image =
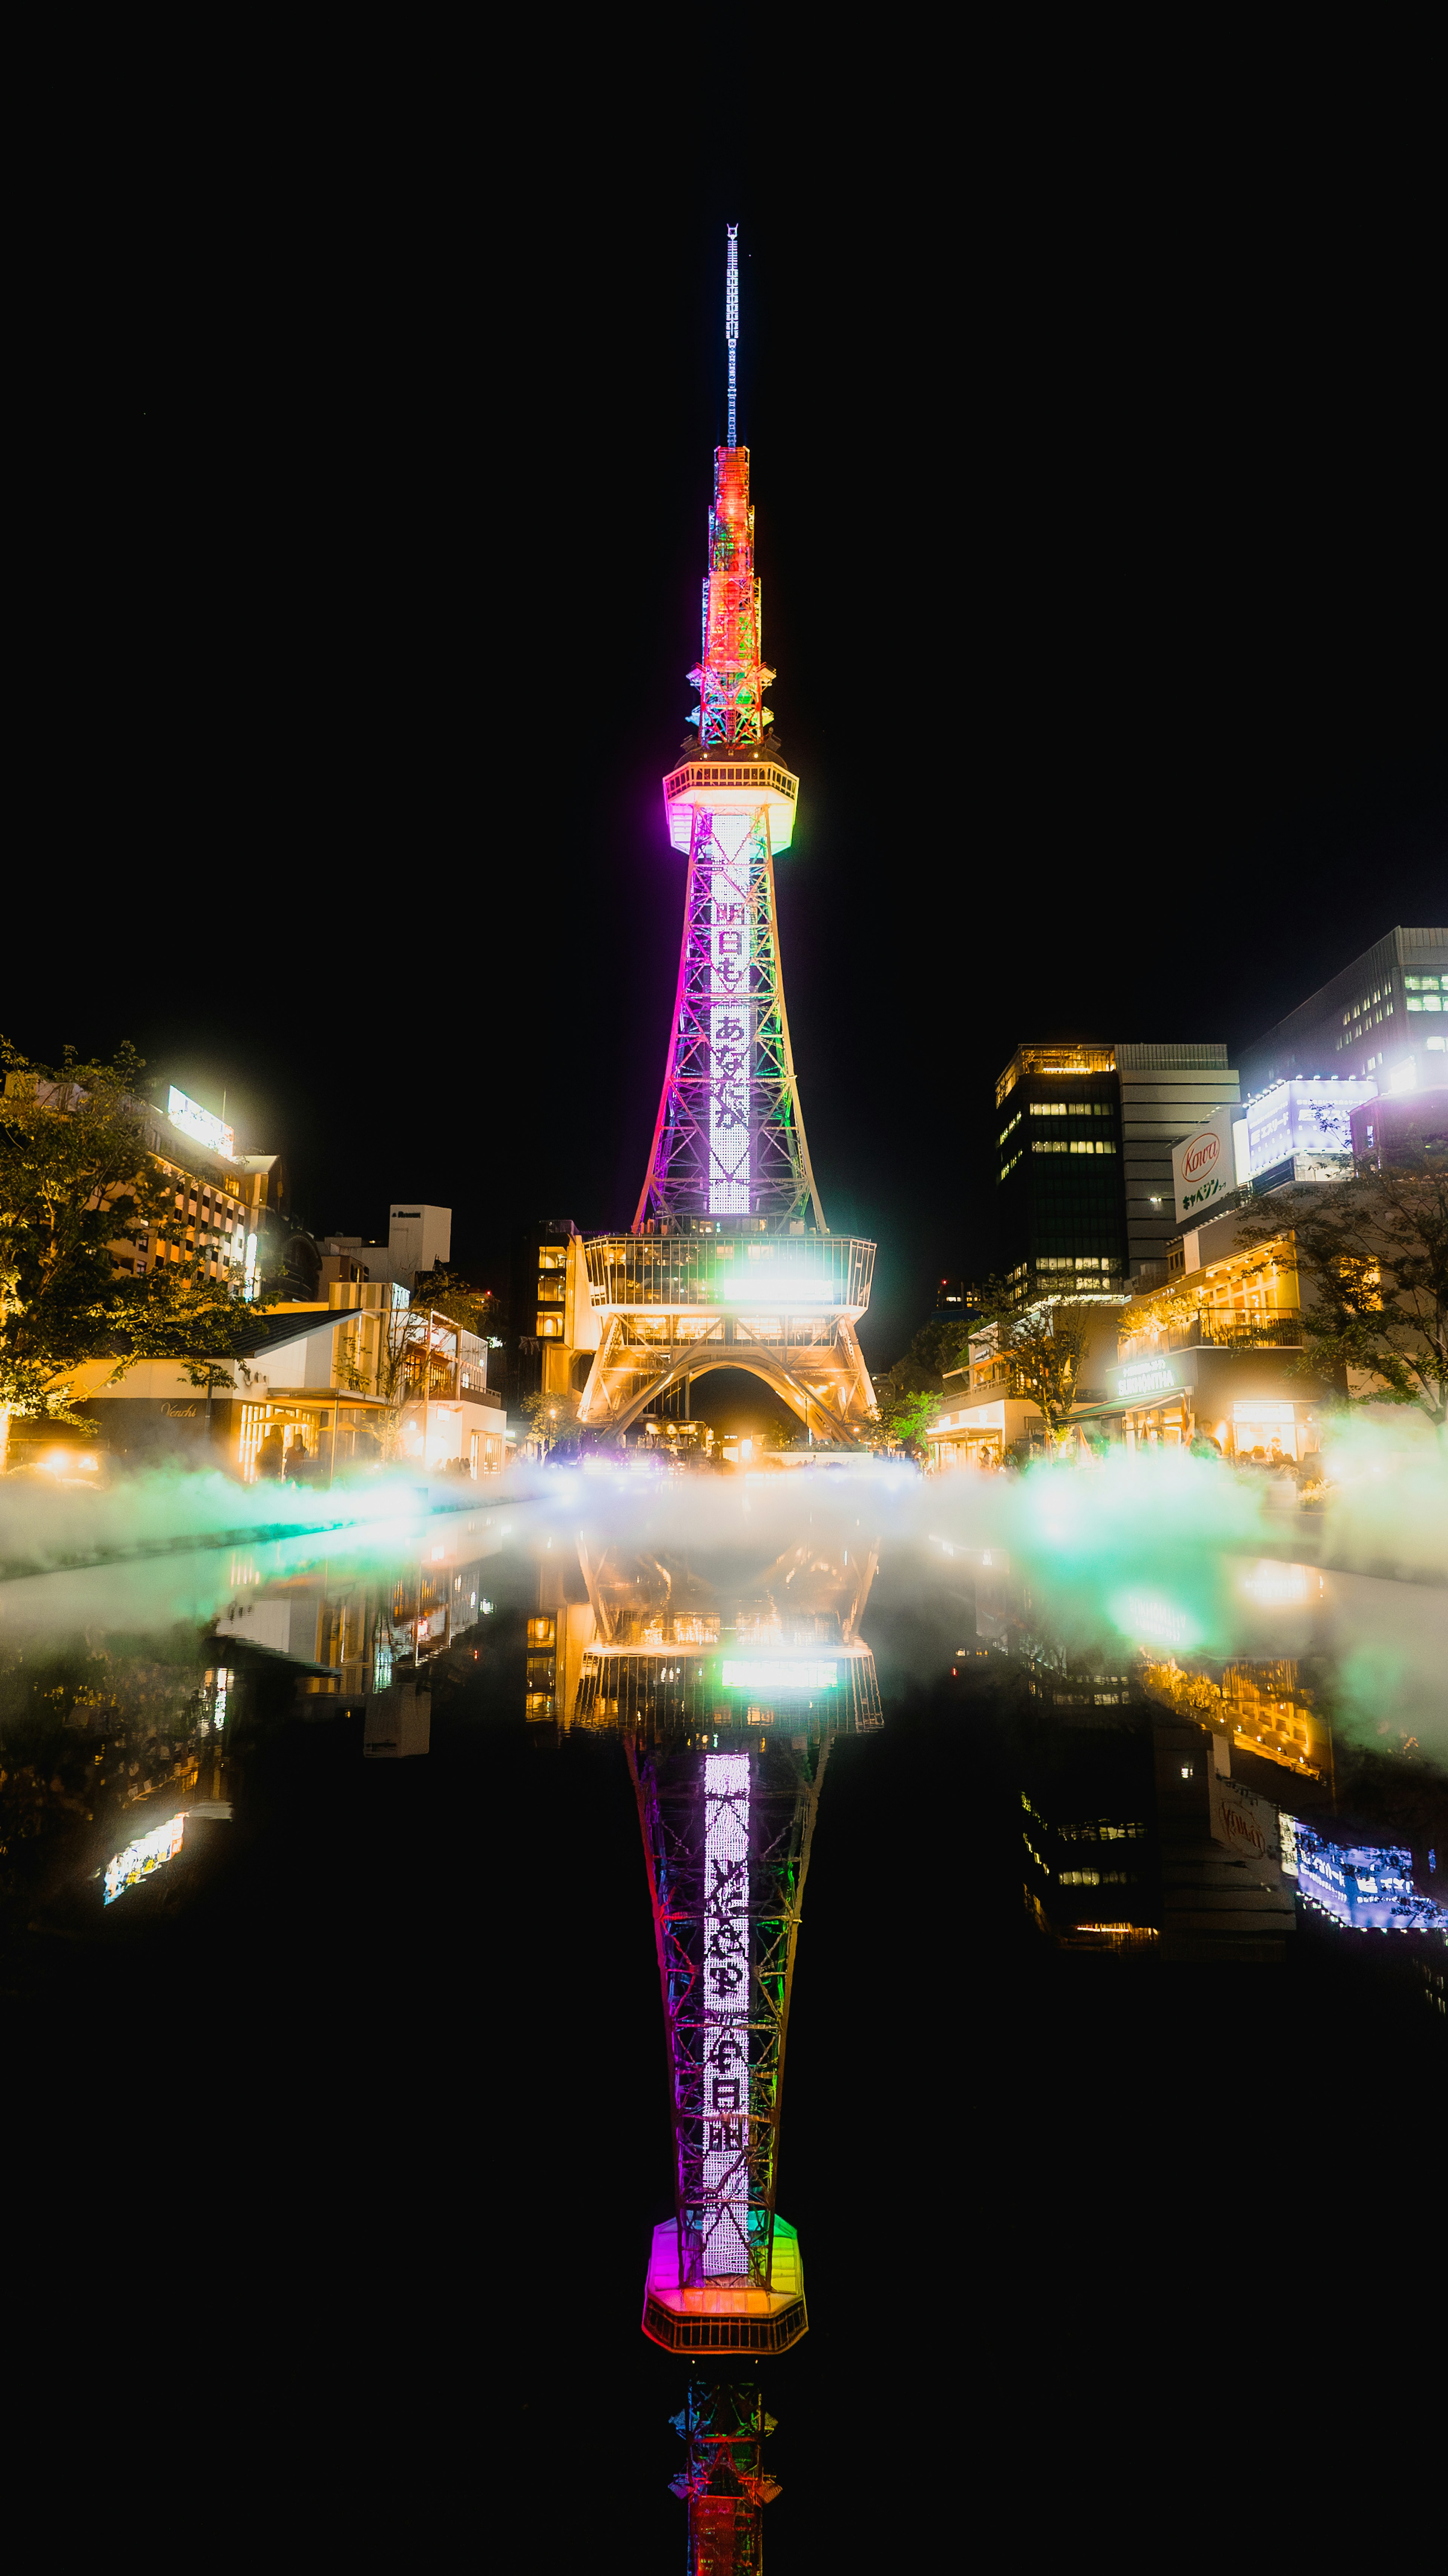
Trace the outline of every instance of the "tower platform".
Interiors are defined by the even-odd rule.
[[[762,1379],[786,1403],[815,1440],[850,1446],[865,1439],[874,1416],[874,1395],[855,1329],[869,1302],[874,1244],[815,1230],[769,1234],[753,1223],[703,1220],[657,1232],[593,1238],[584,1246],[591,1304],[600,1338],[579,1408],[579,1423],[593,1430],[622,1431],[672,1386],[722,1368],[742,1368]]]
[[[678,2228],[672,2218],[654,2229],[642,2323],[644,2335],[665,2349],[676,2352],[774,2354],[788,2349],[808,2331],[801,2257],[796,2230],[777,2215],[774,2221],[770,2287],[745,2278],[722,2277],[697,2286],[679,2286]]]

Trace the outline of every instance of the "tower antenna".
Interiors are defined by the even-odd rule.
[[[737,245],[738,225],[727,227],[726,308],[726,338],[728,353],[728,445],[731,450],[736,446],[736,361],[739,315]]]

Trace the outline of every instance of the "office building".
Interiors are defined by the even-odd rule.
[[[1239,1099],[1238,1079],[1220,1043],[1055,1042],[1020,1046],[996,1085],[1000,1270],[1021,1295],[1119,1293],[1128,1279],[1164,1275],[1167,1242],[1175,1231],[1171,1148],[1218,1109]]]
[[[600,1337],[591,1297],[583,1237],[573,1219],[537,1219],[516,1236],[510,1276],[510,1319],[512,1338],[506,1382],[510,1404],[515,1410],[529,1394],[577,1394],[585,1384]]]
[[[1381,1092],[1424,1087],[1443,1078],[1448,1062],[1448,927],[1396,927],[1242,1052],[1243,1098],[1252,1098],[1276,1084],[1298,1078],[1371,1077]]]
[[[1407,1090],[1361,1103],[1350,1113],[1355,1170],[1361,1174],[1400,1161],[1423,1162],[1431,1169],[1448,1170],[1448,1078],[1424,1090]]]
[[[425,1204],[418,1200],[399,1200],[389,1206],[389,1236],[386,1244],[332,1232],[320,1240],[324,1282],[345,1282],[359,1277],[373,1284],[390,1284],[412,1291],[419,1277],[449,1265],[451,1242],[451,1209]]]

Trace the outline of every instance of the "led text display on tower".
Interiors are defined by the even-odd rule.
[[[752,845],[756,836],[747,817],[712,817],[710,966],[711,972],[708,1208],[712,1214],[744,1214],[749,1208],[750,950],[750,892]]]

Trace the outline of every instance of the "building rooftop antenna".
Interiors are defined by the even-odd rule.
[[[735,225],[727,227],[726,306],[726,338],[728,353],[728,445],[731,450],[736,446],[736,363],[739,311],[737,238],[739,227]]]

